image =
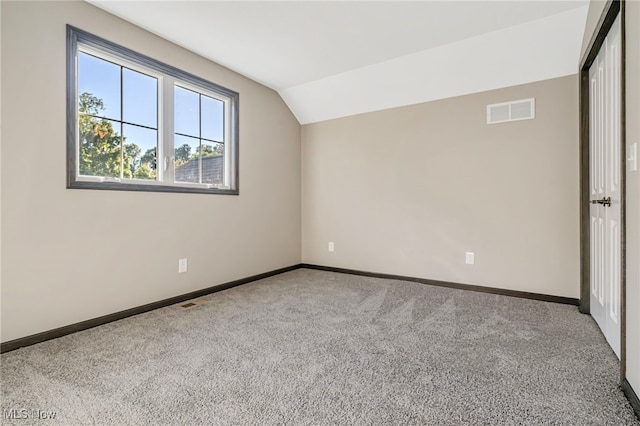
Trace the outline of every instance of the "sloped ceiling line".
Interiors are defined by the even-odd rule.
[[[577,72],[577,64],[588,7],[588,0],[552,1],[301,1],[297,2],[259,1],[130,1],[87,0],[92,4],[269,87],[279,92],[299,121],[303,124],[562,76]]]
[[[578,71],[578,64],[584,26],[588,7],[583,7],[538,20],[496,31],[460,41],[307,83],[278,91],[302,124],[309,123],[484,91],[574,74]]]

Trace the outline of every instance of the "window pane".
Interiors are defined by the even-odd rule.
[[[120,66],[84,53],[79,52],[78,57],[78,83],[79,109],[81,113],[85,113],[121,120],[120,107]]]
[[[175,108],[174,115],[174,130],[176,133],[180,133],[195,137],[200,137],[199,120],[200,122],[199,94],[193,91],[182,88],[178,86],[175,86],[174,95],[174,104]]]
[[[157,121],[158,109],[157,105],[158,99],[158,79],[123,67],[123,121],[131,123],[150,127],[157,128]]]
[[[79,142],[80,146],[79,159],[79,174],[86,176],[121,177],[121,152],[120,123],[104,119],[100,119],[84,115],[80,115],[79,120]]]
[[[223,102],[204,95],[202,95],[202,110],[201,123],[202,133],[201,137],[207,139],[217,141],[224,142],[224,104]]]
[[[202,183],[217,184],[223,184],[224,178],[224,144],[220,143],[212,144],[207,144],[203,140],[202,149]]]
[[[188,182],[199,183],[199,139],[178,135],[174,135],[175,157],[175,182]]]
[[[153,130],[136,126],[123,124],[123,143],[124,151],[123,155],[124,163],[123,177],[127,178],[146,179],[150,179],[155,180],[157,176],[156,165],[157,137],[157,130]]]

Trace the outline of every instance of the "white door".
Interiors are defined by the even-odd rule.
[[[620,357],[620,313],[621,267],[620,249],[621,245],[621,187],[620,151],[621,147],[621,117],[620,104],[621,82],[620,77],[621,57],[620,18],[618,17],[589,71],[590,83],[590,199],[591,253],[590,306],[591,314],[597,322],[616,355]]]

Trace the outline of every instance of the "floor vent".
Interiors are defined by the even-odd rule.
[[[529,98],[531,99],[526,99],[496,104],[487,105],[487,124],[493,124],[531,119],[535,118],[535,98]]]

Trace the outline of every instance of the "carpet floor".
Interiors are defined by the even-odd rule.
[[[494,425],[640,425],[618,385],[618,361],[591,318],[581,314],[572,306],[423,285],[415,283],[300,269],[200,298],[193,307],[171,306],[1,355],[2,424],[127,425],[231,425],[258,424],[329,425],[337,424]]]

